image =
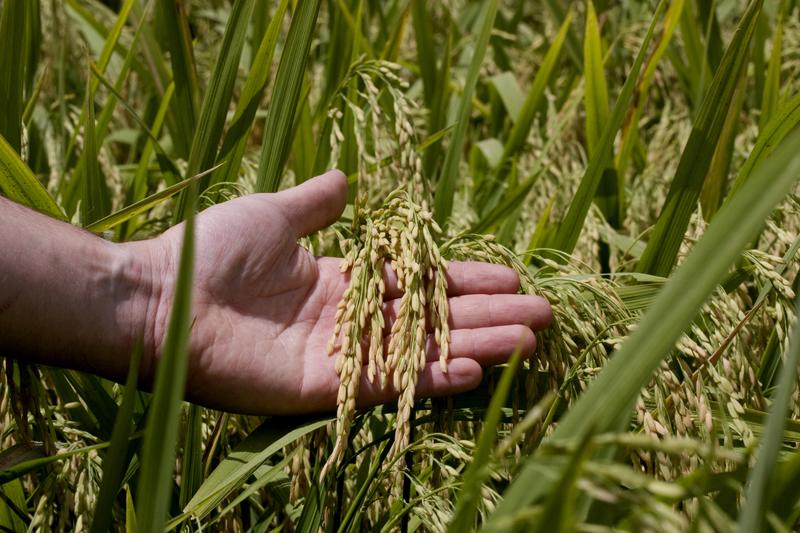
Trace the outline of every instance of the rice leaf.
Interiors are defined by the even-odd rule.
[[[615,166],[618,175],[625,177],[634,145],[638,140],[638,124],[641,113],[647,100],[649,88],[658,65],[672,39],[675,30],[681,17],[685,0],[676,0],[671,3],[665,14],[663,28],[658,37],[654,50],[647,60],[632,99],[631,106],[626,115],[622,130],[619,150],[616,155]]]
[[[25,494],[21,481],[17,479],[0,486],[0,522],[0,526],[4,531],[8,531],[16,533],[23,533],[27,531],[28,515],[26,511],[27,505],[25,499]]]
[[[191,288],[193,273],[194,249],[194,208],[197,192],[194,183],[190,188],[180,260],[175,285],[170,318],[155,378],[154,391],[146,424],[142,453],[141,471],[137,488],[137,532],[162,531],[169,507],[173,485],[172,476],[174,465],[180,413],[185,391],[188,357],[188,343],[191,320]]]
[[[136,1],[134,0],[126,0],[120,9],[113,26],[108,32],[101,51],[96,63],[97,70],[104,75],[115,50],[119,44],[119,40],[131,10]],[[76,142],[79,131],[77,127],[70,137],[66,152],[65,159],[69,160],[72,155]],[[99,79],[91,79],[89,83],[89,90],[92,94],[96,93],[99,86]],[[86,113],[89,111],[83,106],[77,123],[84,124],[86,120]],[[70,7],[74,8],[77,3],[69,0]]]
[[[608,88],[604,71],[603,61],[604,51],[593,1],[589,0],[587,4],[586,22],[584,44],[584,77],[585,81],[584,100],[586,115],[586,136],[589,158],[596,156],[602,130],[609,120]]]
[[[437,86],[436,49],[433,43],[433,24],[425,0],[411,0],[411,20],[414,27],[414,36],[417,46],[417,62],[422,80],[423,97],[425,98],[425,106],[433,110],[433,103],[437,89],[442,90]]]
[[[773,118],[759,135],[754,146],[747,159],[740,169],[728,195],[726,201],[734,196],[750,178],[753,170],[761,161],[769,157],[772,152],[788,134],[794,130],[800,122],[800,92],[783,105],[775,114]]]
[[[99,165],[98,158],[99,149],[95,132],[94,93],[91,89],[91,80],[87,92],[87,100],[84,107],[86,111],[83,128],[84,134],[84,148],[81,157],[85,162],[83,168],[79,167],[74,179],[83,186],[80,189],[80,218],[82,226],[86,226],[108,215],[111,210],[111,195]]]
[[[188,188],[191,184],[195,183],[204,176],[209,174],[223,165],[222,163],[204,172],[188,178],[121,209],[85,227],[89,231],[96,233],[101,233],[133,218],[151,209],[155,206],[178,193]]]
[[[622,124],[624,116],[628,109],[632,94],[642,66],[654,34],[657,22],[664,10],[666,1],[660,1],[633,65],[628,75],[615,105],[608,123],[599,142],[597,151],[599,156],[591,158],[567,212],[559,224],[555,235],[548,246],[569,253],[574,249],[607,164],[604,154],[610,151],[617,133]]]
[[[778,15],[772,40],[772,47],[766,75],[760,110],[759,129],[762,132],[778,108],[780,96],[781,66],[782,60],[783,22],[786,5],[785,0],[781,0]]]
[[[597,434],[616,430],[628,420],[641,389],[650,379],[654,370],[669,353],[680,335],[692,322],[696,313],[737,258],[742,250],[758,231],[772,210],[800,179],[800,130],[787,138],[768,160],[759,165],[752,178],[736,196],[720,210],[685,262],[671,276],[633,333],[561,420],[550,440],[554,442],[574,441],[581,438],[587,429],[586,420],[592,420]],[[547,493],[551,486],[536,482],[537,464],[546,459],[534,453],[505,492],[486,530],[491,532],[503,518]]]
[[[183,510],[182,519],[190,517],[202,518],[214,509],[229,495],[242,486],[255,470],[274,454],[298,438],[326,425],[331,419],[327,417],[270,418],[243,441],[221,462],[200,487]]]
[[[186,176],[193,176],[212,167],[216,158],[237,74],[242,51],[247,35],[247,22],[251,18],[255,0],[236,0],[227,21],[219,54],[204,97],[194,133],[187,166]],[[176,211],[176,221],[185,217],[187,206],[187,193],[181,193]],[[199,188],[201,193],[204,189],[202,184]]]
[[[297,11],[293,14],[292,21],[276,75],[271,101],[266,120],[256,188],[260,192],[275,192],[279,188],[284,166],[288,157],[293,138],[294,117],[297,108],[310,45],[320,6],[320,0],[307,0],[299,4]]]
[[[484,421],[471,462],[465,473],[452,519],[448,526],[448,532],[457,532],[473,530],[481,498],[482,488],[490,474],[488,464],[491,459],[497,436],[497,430],[501,417],[501,410],[508,396],[522,356],[521,348],[517,347],[511,357],[501,377],[487,409]]]
[[[9,0],[3,3],[0,19],[0,102],[3,102],[3,111],[0,115],[0,134],[15,152],[19,152],[21,144],[21,128],[24,103],[22,98],[25,85],[25,61],[20,60],[20,49],[25,54],[29,48],[28,37],[26,30],[28,14],[26,7],[28,0]]]
[[[179,494],[179,503],[182,508],[187,504],[202,482],[203,478],[202,465],[202,407],[195,405],[189,405],[186,421],[181,468],[181,482]]]
[[[102,463],[103,469],[102,483],[96,500],[95,511],[91,524],[90,533],[101,533],[111,530],[112,514],[117,494],[121,487],[126,462],[130,436],[133,428],[132,420],[137,392],[138,376],[142,353],[141,342],[136,342],[132,354],[122,400],[114,424],[109,448],[104,455]]]
[[[226,161],[225,166],[213,174],[209,183],[214,184],[222,182],[236,182],[247,143],[247,136],[253,123],[259,104],[268,81],[273,58],[285,12],[288,5],[288,0],[282,0],[276,8],[255,54],[251,68],[243,87],[230,125],[227,130],[224,141],[217,158],[217,162]]]
[[[155,22],[158,35],[158,42],[170,56],[173,79],[176,89],[171,114],[177,129],[172,134],[178,155],[188,159],[191,149],[190,139],[195,136],[198,111],[200,107],[200,91],[185,4],[171,0],[157,0]]]
[[[61,209],[43,186],[33,174],[29,167],[21,160],[16,150],[0,134],[0,193],[11,200],[60,220],[65,220],[66,218]]]
[[[606,158],[602,176],[595,195],[595,201],[608,222],[614,227],[618,227],[623,219],[624,191],[624,184],[620,182],[618,175],[612,167],[613,155],[613,147],[601,152],[597,151],[601,133],[609,120],[609,104],[608,91],[603,62],[604,52],[593,2],[589,0],[587,4],[587,10],[584,43],[584,104],[586,115],[586,139],[589,157]]]
[[[480,31],[465,82],[458,110],[456,126],[446,154],[442,170],[437,183],[434,201],[434,214],[437,222],[442,226],[449,217],[452,211],[455,188],[469,121],[472,110],[472,100],[480,69],[485,55],[498,7],[498,0],[486,0],[477,21],[481,24]]]
[[[762,0],[753,0],[739,22],[737,29],[698,111],[690,136],[684,149],[664,206],[651,234],[646,249],[636,267],[637,271],[662,276],[667,276],[676,262],[679,249],[704,183],[720,136],[741,71],[746,65],[750,43],[762,4]]]
[[[127,200],[130,204],[130,207],[144,199],[148,189],[148,179],[150,162],[153,156],[154,151],[162,149],[157,147],[159,143],[149,136],[141,152],[140,159],[127,196]],[[174,93],[174,83],[170,83],[160,103],[152,123],[149,128],[150,133],[153,137],[157,137],[160,133],[169,108],[169,104]]]
[[[512,73],[507,70],[495,75],[489,79],[489,83],[501,100],[512,123],[516,123],[518,119],[525,100],[525,96],[519,86],[516,79]]]
[[[741,70],[739,80],[730,105],[730,110],[725,119],[713,157],[700,196],[700,200],[703,217],[706,221],[710,221],[721,205],[725,196],[725,190],[727,186],[731,161],[733,155],[735,138],[738,131],[739,120],[745,97],[747,77],[745,68]]]
[[[797,369],[800,364],[800,321],[796,321],[790,340],[789,349],[781,368],[778,387],[772,399],[772,404],[764,433],[761,437],[755,465],[749,474],[741,512],[738,522],[739,531],[744,532],[764,530],[767,512],[771,507],[771,491],[775,481],[778,456],[782,444],[786,418],[789,414],[796,378]],[[796,310],[800,314],[800,297],[796,302]]]
[[[520,110],[518,119],[514,124],[504,146],[503,154],[499,167],[501,168],[522,149],[529,134],[535,117],[536,112],[540,105],[546,88],[560,57],[562,49],[574,16],[573,12],[569,10],[556,36],[553,40],[533,80]]]

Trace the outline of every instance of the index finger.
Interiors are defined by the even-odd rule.
[[[518,291],[520,284],[518,274],[512,269],[505,266],[481,262],[463,261],[448,261],[446,277],[448,287],[446,292],[450,296],[456,296],[472,294],[513,294]],[[387,262],[384,266],[384,279],[386,287],[385,300],[399,298],[403,292],[397,287],[397,275]]]

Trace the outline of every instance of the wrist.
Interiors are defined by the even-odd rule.
[[[134,348],[139,342],[142,350],[141,365],[139,371],[139,378],[141,383],[151,383],[154,377],[156,359],[162,345],[164,317],[160,315],[166,310],[161,300],[164,293],[165,254],[160,252],[162,247],[158,238],[143,241],[115,244],[111,266],[111,284],[114,288],[112,297],[116,303],[115,318],[119,328],[121,345],[128,355],[132,354]]]

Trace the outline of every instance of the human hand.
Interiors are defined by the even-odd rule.
[[[297,244],[297,239],[334,223],[345,207],[347,192],[346,178],[338,171],[333,171],[277,194],[253,194],[205,209],[196,219],[196,251],[192,309],[194,321],[190,338],[187,399],[206,406],[243,413],[264,414],[289,414],[335,409],[339,380],[326,347],[333,331],[336,307],[348,283],[348,275],[339,271],[341,259],[314,256]],[[516,294],[520,283],[515,272],[505,267],[480,263],[451,262],[448,269],[451,339],[448,373],[440,372],[435,344],[429,341],[429,361],[419,377],[417,392],[420,397],[450,395],[478,386],[484,366],[505,362],[520,342],[524,353],[531,354],[536,344],[533,331],[547,326],[552,318],[549,306],[543,298]],[[146,303],[145,343],[146,355],[144,374],[152,379],[155,354],[160,353],[167,327],[183,232],[182,224],[149,241],[136,245],[146,247],[150,260],[151,295]],[[358,403],[365,406],[392,401],[398,394],[362,377]],[[385,313],[389,319],[398,309],[400,294],[393,273],[387,269]]]

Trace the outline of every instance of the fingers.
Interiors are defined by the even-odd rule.
[[[483,367],[506,363],[514,351],[519,347],[523,356],[528,357],[534,353],[536,346],[536,339],[533,331],[523,325],[508,325],[473,329],[460,329],[451,331],[449,353],[451,361],[460,358],[469,358],[477,362]],[[428,362],[438,361],[439,355],[439,348],[434,341],[433,336],[429,334],[426,352]]]
[[[446,277],[448,286],[448,295],[453,296],[469,294],[487,294],[516,293],[519,288],[519,277],[513,269],[500,265],[478,262],[449,261],[447,265]],[[387,263],[384,267],[384,278],[386,286],[386,299],[402,297],[402,291],[397,287],[397,275]]]
[[[295,187],[276,193],[274,199],[281,207],[290,225],[295,231],[298,238],[309,234],[328,226],[336,221],[345,208],[347,197],[347,180],[343,173],[337,170],[332,170],[326,173],[311,179]]]
[[[552,312],[549,304],[545,299],[538,296],[513,294],[497,294],[493,295],[479,294],[473,294],[449,298],[449,325],[451,330],[462,329],[472,329],[517,324],[524,325],[536,331],[546,328],[552,320]],[[400,309],[400,299],[394,299],[384,304],[384,313],[385,331],[390,331]]]
[[[482,366],[490,366],[506,363],[513,352],[519,347],[523,356],[528,357],[534,353],[536,346],[536,339],[534,333],[528,327],[518,325],[511,325],[481,328],[475,329],[458,329],[450,332],[449,359],[462,358],[470,358],[476,361]],[[428,335],[426,342],[426,358],[428,362],[438,361],[440,352],[433,335]],[[388,350],[390,337],[385,337],[384,342],[384,353]],[[364,349],[363,364],[368,364],[368,350]]]
[[[475,361],[468,358],[460,358],[449,361],[447,374],[441,372],[438,362],[428,363],[420,373],[415,395],[417,398],[453,395],[473,389],[480,384],[482,376],[482,367]],[[395,401],[399,395],[390,382],[384,390],[377,378],[374,384],[367,379],[366,372],[363,372],[359,391],[358,402],[358,407],[367,407]]]

